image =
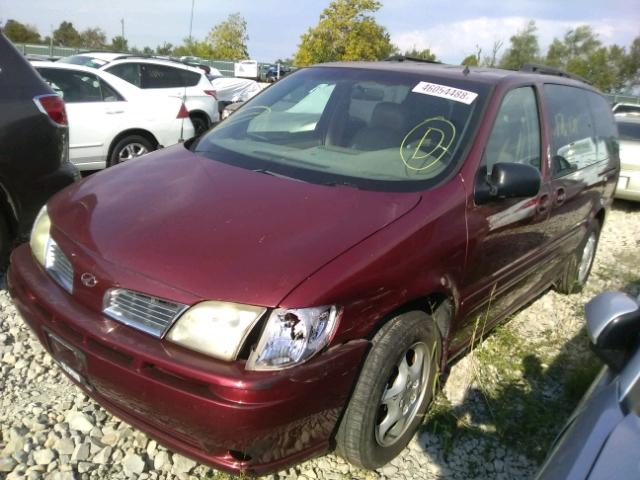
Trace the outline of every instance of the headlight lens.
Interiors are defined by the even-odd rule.
[[[167,335],[165,339],[190,349],[223,360],[230,361],[235,360],[247,336],[256,322],[265,312],[266,308],[225,302],[211,301],[206,301],[193,306],[180,316]]]
[[[50,230],[51,224],[46,205],[40,210],[37,216],[32,229],[30,241],[30,246],[35,257],[40,264],[44,266],[45,262],[46,252],[50,236]]]
[[[277,309],[272,312],[266,324],[257,346],[252,352],[246,364],[246,370],[278,370],[294,366],[306,361],[328,344],[332,337],[337,323],[338,309],[334,306],[323,306],[314,308],[294,309]]]

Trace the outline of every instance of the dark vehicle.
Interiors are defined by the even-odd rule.
[[[68,131],[64,101],[49,88],[18,50],[0,32],[0,264],[6,264],[9,250],[13,243],[27,239],[33,222],[38,212],[52,194],[79,178],[77,170],[68,160]]]
[[[607,292],[596,297],[587,304],[585,311],[588,331],[595,351],[606,365],[578,406],[555,443],[550,455],[538,475],[539,480],[554,479],[577,480],[614,478],[623,479],[640,479],[640,459],[637,452],[640,441],[640,307],[635,299],[621,292]]]
[[[96,175],[54,197],[38,218],[30,245],[14,251],[9,278],[11,293],[21,314],[69,376],[103,406],[175,450],[226,471],[270,472],[334,448],[355,465],[377,469],[405,448],[429,406],[440,370],[467,348],[480,315],[490,328],[553,285],[563,293],[580,289],[587,280],[619,170],[616,129],[609,105],[601,94],[583,82],[558,75],[391,61],[376,63],[334,63],[296,71],[245,103],[240,110],[202,137]]]
[[[291,71],[291,68],[287,66],[283,65],[277,66],[279,65],[270,65],[267,69],[265,76],[265,81],[271,83],[275,82],[292,72]]]

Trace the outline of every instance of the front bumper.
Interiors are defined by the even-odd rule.
[[[304,365],[279,372],[247,372],[242,362],[222,362],[195,354],[120,324],[78,303],[55,283],[33,258],[27,244],[14,250],[8,275],[9,290],[20,313],[50,353],[52,334],[81,353],[82,363],[78,369],[83,381],[72,378],[86,393],[107,409],[170,448],[216,468],[236,473],[260,474],[277,470],[328,450],[330,441],[355,380],[368,343],[362,340],[335,347]]]
[[[640,170],[628,170],[622,169],[620,172],[616,191],[614,196],[616,198],[635,201],[640,201]]]

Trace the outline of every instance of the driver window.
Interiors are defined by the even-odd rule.
[[[484,153],[483,163],[489,173],[495,163],[519,163],[531,165],[540,170],[541,161],[540,146],[540,134],[539,121],[536,97],[532,87],[522,87],[509,91],[503,99]]]

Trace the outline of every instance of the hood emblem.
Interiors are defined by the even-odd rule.
[[[94,275],[90,273],[86,272],[81,275],[81,281],[84,286],[91,288],[95,287],[97,285],[98,281]]]

